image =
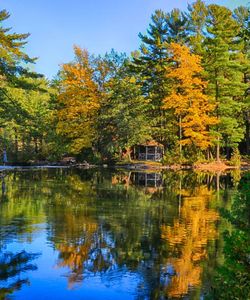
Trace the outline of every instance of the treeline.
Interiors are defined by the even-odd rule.
[[[164,162],[188,162],[205,159],[219,159],[223,156],[238,158],[240,153],[246,155],[250,155],[250,76],[249,72],[250,62],[250,8],[240,6],[233,11],[225,7],[214,4],[208,5],[201,1],[197,0],[185,12],[175,9],[168,13],[158,10],[153,15],[146,34],[139,34],[141,41],[140,49],[134,52],[129,56],[112,51],[103,56],[94,56],[77,46],[74,47],[75,59],[71,62],[63,64],[54,80],[49,82],[42,77],[29,71],[29,65],[24,68],[24,63],[31,64],[34,60],[21,51],[28,35],[12,34],[4,26],[0,25],[0,70],[1,82],[0,89],[1,109],[2,147],[7,148],[12,161],[23,161],[31,159],[50,160],[58,159],[64,155],[77,155],[79,159],[85,159],[95,161],[115,161],[124,158],[130,159],[133,146],[153,139],[165,146]],[[3,10],[0,14],[1,23],[10,16]]]

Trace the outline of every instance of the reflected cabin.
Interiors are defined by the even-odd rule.
[[[139,145],[135,146],[134,151],[134,158],[140,160],[161,161],[160,160],[162,159],[164,150],[164,146],[161,144],[153,140],[151,141],[147,141],[146,143]]]

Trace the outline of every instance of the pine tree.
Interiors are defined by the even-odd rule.
[[[243,80],[242,66],[239,60],[239,47],[236,42],[237,36],[239,33],[239,26],[232,16],[232,12],[226,7],[215,5],[208,5],[208,14],[206,23],[207,27],[207,34],[205,42],[205,47],[204,64],[209,82],[208,90],[208,94],[212,96],[217,107],[216,113],[221,122],[216,126],[217,132],[217,160],[219,160],[219,149],[220,145],[225,146],[228,151],[230,147],[235,146],[243,139],[245,130],[244,122],[242,117],[243,103],[243,98],[245,87]]]
[[[169,92],[169,86],[168,79],[165,75],[165,69],[167,65],[167,59],[168,55],[167,50],[167,42],[169,35],[169,28],[167,28],[166,15],[163,11],[157,10],[152,16],[151,20],[152,20],[146,35],[140,33],[139,36],[141,38],[142,44],[140,48],[140,52],[134,53],[132,63],[132,68],[137,77],[139,73],[142,84],[142,94],[148,99],[151,112],[151,119],[153,120],[152,129],[153,138],[165,144],[166,145],[173,144],[175,139],[175,134],[173,131],[173,127],[174,119],[172,114],[169,114],[162,109],[163,100]]]
[[[30,118],[29,112],[22,105],[22,101],[19,101],[25,93],[26,91],[39,90],[40,85],[33,81],[32,78],[38,78],[42,75],[30,71],[28,66],[36,61],[34,58],[30,58],[23,50],[24,45],[27,43],[28,34],[23,34],[11,33],[13,29],[4,27],[4,23],[11,15],[5,10],[1,10],[0,13],[0,123],[3,143],[0,148],[6,148],[9,143],[11,147],[11,137],[7,142],[6,137],[12,127],[15,132],[24,120]],[[14,150],[12,147],[10,151]]]
[[[234,10],[233,16],[239,25],[240,29],[237,38],[237,42],[239,46],[239,54],[238,58],[240,63],[242,67],[243,77],[243,82],[245,83],[244,104],[244,115],[246,130],[246,153],[250,155],[250,94],[249,90],[250,74],[250,9],[246,7],[240,6]]]
[[[189,23],[188,16],[186,13],[182,12],[178,9],[174,9],[169,13],[167,13],[165,17],[166,21],[167,37],[166,41],[169,43],[173,42],[178,43],[182,43],[182,44],[186,42],[188,38],[189,27]]]
[[[19,87],[15,87],[5,88],[10,98],[15,100],[16,106],[12,107],[12,109],[8,107],[9,114],[5,115],[6,134],[9,138],[8,143],[9,156],[16,162],[21,160],[23,162],[30,159],[40,158],[41,159],[46,159],[49,151],[53,154],[53,149],[50,148],[51,138],[52,134],[55,141],[56,139],[52,121],[54,112],[54,106],[52,102],[52,96],[56,91],[49,86],[49,82],[43,78],[31,79],[30,77],[29,81],[30,85],[38,86],[36,90],[25,90]]]
[[[24,45],[27,43],[27,39],[29,36],[29,34],[24,34],[10,33],[11,28],[5,28],[2,23],[7,20],[11,15],[5,10],[1,10],[0,13],[0,77],[1,79],[0,92],[2,96],[4,92],[4,86],[5,84],[17,86],[26,88],[30,86],[25,81],[25,77],[36,77],[39,75],[28,71],[27,64],[34,63],[36,59],[28,56],[23,50]]]
[[[199,0],[193,3],[194,4],[188,6],[189,16],[189,35],[188,37],[189,43],[195,53],[199,55],[203,55],[204,53],[203,44],[205,36],[205,28],[207,15],[208,11],[206,5],[203,1]]]

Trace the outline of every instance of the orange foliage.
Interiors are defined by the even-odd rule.
[[[193,144],[202,149],[208,148],[212,141],[212,137],[209,131],[209,126],[217,124],[217,119],[209,114],[214,111],[215,105],[210,103],[207,95],[205,95],[204,90],[207,86],[207,82],[203,81],[199,74],[204,70],[201,66],[201,60],[200,56],[190,53],[190,50],[186,46],[175,43],[171,43],[169,50],[172,55],[171,59],[172,63],[171,66],[167,70],[167,77],[172,79],[172,91],[170,95],[164,99],[164,104],[163,108],[168,109],[174,109],[175,116],[178,116],[181,121],[180,125],[183,132],[184,138],[181,140],[181,144],[186,145]]]

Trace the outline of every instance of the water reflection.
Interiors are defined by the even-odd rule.
[[[5,184],[9,187],[5,191],[5,201],[0,202],[0,247],[18,245],[27,252],[19,252],[30,256],[30,261],[36,257],[24,247],[35,248],[39,246],[48,266],[44,272],[53,273],[52,278],[56,282],[52,293],[60,293],[60,299],[68,299],[61,278],[67,277],[67,286],[72,293],[79,292],[78,296],[87,293],[89,286],[95,284],[95,294],[91,295],[92,299],[100,299],[105,286],[107,298],[111,298],[111,294],[117,291],[122,299],[158,299],[186,297],[192,299],[195,292],[197,298],[202,297],[207,287],[206,273],[211,274],[211,265],[216,263],[214,257],[218,255],[220,225],[217,210],[220,206],[226,206],[230,195],[225,193],[225,186],[232,186],[231,176],[221,176],[218,195],[218,178],[213,175],[181,172],[167,172],[157,173],[87,170],[39,170],[11,173],[5,177]],[[20,291],[14,295],[27,299],[32,299],[28,292],[37,288],[37,277],[33,276],[28,289],[21,289],[22,285],[15,285],[20,287]],[[42,269],[41,263],[37,261],[37,269],[26,261],[26,270],[34,270],[39,275]],[[6,265],[5,269],[12,270],[8,262],[11,256],[3,256],[2,263]],[[12,292],[11,288],[4,291],[6,295]],[[19,268],[21,274],[25,270],[24,266]]]
[[[37,270],[37,266],[30,262],[39,256],[39,254],[29,253],[25,251],[20,252],[16,253],[9,252],[5,252],[0,254],[0,299],[10,299],[8,297],[16,291],[21,289],[25,285],[30,283],[29,279],[25,276],[28,271],[32,271]]]
[[[212,192],[208,190],[207,186],[202,186],[192,191],[181,191],[186,196],[183,196],[182,203],[180,210],[180,217],[175,219],[173,226],[162,226],[162,237],[169,246],[169,253],[171,256],[166,262],[166,270],[170,269],[174,269],[174,275],[171,274],[170,281],[166,285],[166,294],[170,297],[180,297],[188,293],[190,288],[198,287],[201,283],[201,277],[203,269],[201,263],[207,256],[207,250],[206,250],[208,242],[213,240],[217,237],[215,220],[216,222],[218,220],[219,216],[217,212],[209,207],[209,203],[211,200]]]

